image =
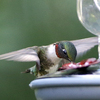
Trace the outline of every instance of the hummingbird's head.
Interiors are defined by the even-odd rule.
[[[74,62],[77,54],[77,51],[74,45],[75,44],[70,43],[72,42],[66,41],[61,41],[63,42],[56,43],[55,46],[56,55],[60,58],[63,58],[70,61],[71,63],[71,61]]]

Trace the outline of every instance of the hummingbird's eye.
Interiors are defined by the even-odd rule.
[[[63,50],[63,53],[66,54],[67,54],[67,52],[64,48]]]

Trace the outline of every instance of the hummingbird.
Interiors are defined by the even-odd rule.
[[[67,41],[62,41],[56,42],[46,46],[34,46],[26,48],[19,50],[4,54],[0,55],[0,60],[6,59],[9,60],[17,61],[22,62],[33,62],[33,61],[37,63],[33,66],[34,67],[29,68],[22,73],[29,73],[33,74],[37,77],[40,77],[47,74],[51,74],[56,72],[60,66],[60,64],[68,63],[71,62],[75,62],[75,59],[81,55],[82,55],[86,52],[92,48],[96,45],[98,45],[98,38],[96,37],[91,37],[89,38],[81,39],[77,40]]]

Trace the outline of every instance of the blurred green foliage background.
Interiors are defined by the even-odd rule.
[[[35,45],[46,45],[57,41],[64,40],[70,40],[84,38],[92,36],[94,36],[85,29],[81,24],[78,19],[76,9],[76,0],[0,0],[0,54],[1,54],[16,50]],[[29,63],[14,62],[0,61],[0,99],[3,100],[35,100],[34,90],[33,92],[28,85],[34,78],[34,76],[29,74],[23,74],[19,73],[30,67],[34,64],[33,62]],[[83,57],[80,58],[80,60],[83,59],[90,57],[97,57],[97,47],[93,48],[88,54]]]

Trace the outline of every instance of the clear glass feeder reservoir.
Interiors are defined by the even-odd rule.
[[[100,0],[77,0],[77,11],[78,17],[83,26],[90,32],[93,34],[98,36],[98,40],[99,44],[98,48],[99,58],[100,60]]]

